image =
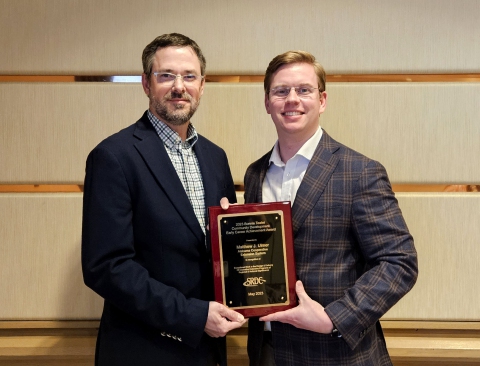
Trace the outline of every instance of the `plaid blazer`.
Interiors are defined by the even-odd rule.
[[[272,321],[272,334],[277,366],[288,365],[314,366],[391,365],[379,319],[412,288],[416,281],[418,272],[416,250],[392,189],[385,169],[381,164],[364,156],[337,142],[324,131],[297,193],[292,209],[294,244],[297,278],[302,281],[309,296],[321,304],[343,337],[335,338],[330,336],[296,328],[287,324]],[[271,151],[248,167],[245,176],[245,203],[262,202],[262,185],[269,163]],[[249,322],[248,351],[251,365],[259,365],[264,323],[253,317]]]

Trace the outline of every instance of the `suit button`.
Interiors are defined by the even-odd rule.
[[[166,335],[165,332],[161,332],[161,336],[165,336]]]
[[[180,342],[182,342],[182,339],[179,337],[176,339]]]

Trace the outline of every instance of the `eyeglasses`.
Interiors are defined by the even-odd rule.
[[[296,93],[299,98],[310,98],[314,92],[314,90],[320,89],[318,88],[317,88],[306,86],[289,87],[285,86],[280,86],[275,88],[270,89],[270,93],[275,97],[280,99],[284,99],[287,98],[291,91],[291,89],[294,89]]]
[[[201,81],[204,77],[205,76],[194,75],[196,74],[179,75],[181,74],[176,75],[171,73],[159,72],[153,72],[153,74],[159,84],[172,84],[177,80],[175,79],[179,78],[186,84],[192,84],[196,82],[197,81]]]

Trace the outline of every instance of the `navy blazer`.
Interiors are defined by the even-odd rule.
[[[160,139],[145,113],[138,122],[104,140],[90,153],[87,160],[84,193],[82,240],[82,265],[85,284],[105,299],[97,342],[96,365],[205,365],[209,350],[213,348],[219,355],[219,364],[226,364],[225,339],[211,339],[204,331],[210,300],[214,300],[210,248],[179,178]],[[232,202],[236,202],[234,186],[226,155],[222,149],[200,136],[194,148],[200,167],[205,193],[205,207],[218,205],[221,198],[226,196]]]
[[[409,232],[392,189],[386,172],[382,165],[337,142],[323,130],[323,135],[308,166],[292,207],[294,246],[297,276],[303,283],[307,294],[314,300],[320,303],[342,335],[338,338],[301,329],[277,322],[272,322],[272,333],[277,366],[288,365],[353,366],[391,365],[379,320],[392,306],[412,288],[417,278],[417,258],[413,240]],[[262,202],[262,184],[269,165],[270,152],[249,166],[245,175],[245,203]],[[263,323],[252,317],[249,321],[248,349],[251,365],[259,365],[260,351],[263,335]]]

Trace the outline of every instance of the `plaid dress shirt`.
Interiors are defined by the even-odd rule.
[[[167,125],[149,111],[148,112],[148,117],[160,138],[163,142],[169,156],[194,210],[195,214],[204,233],[205,233],[205,203],[204,201],[205,195],[201,173],[199,164],[193,148],[198,139],[197,133],[191,122],[188,127],[187,138],[183,143],[180,136]]]

